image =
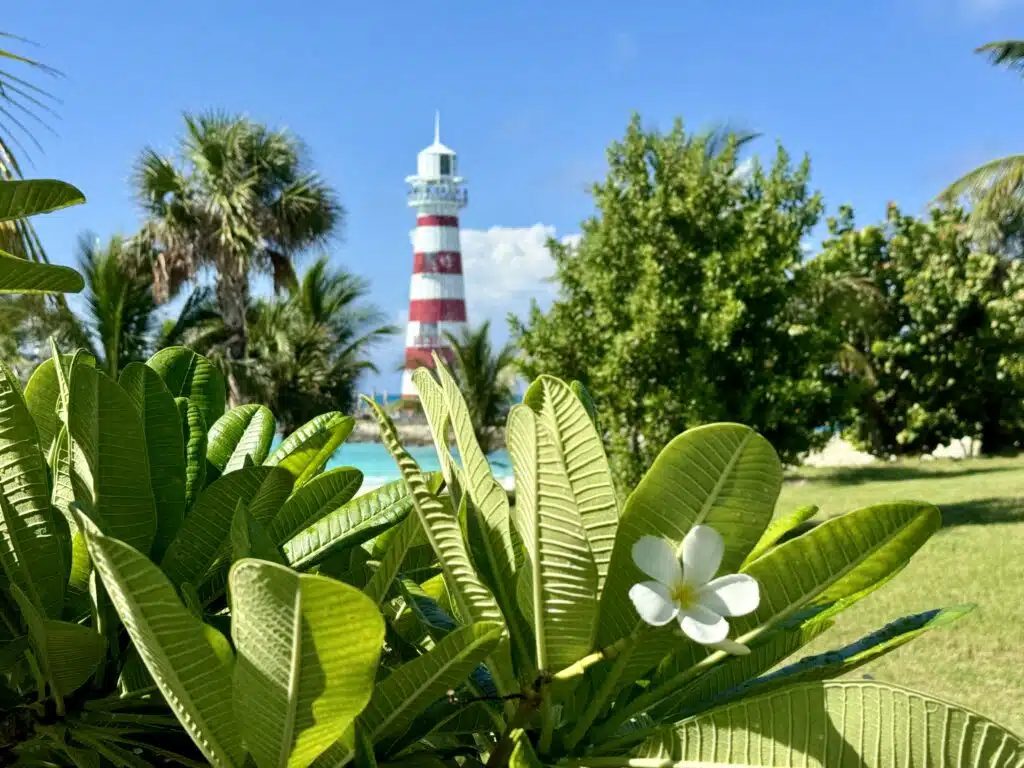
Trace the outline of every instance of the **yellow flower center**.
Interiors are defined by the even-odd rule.
[[[697,601],[697,591],[690,585],[684,582],[680,582],[673,586],[670,592],[671,599],[679,605],[681,609],[687,609],[693,606]]]

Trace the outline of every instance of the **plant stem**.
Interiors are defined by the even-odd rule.
[[[541,735],[538,744],[538,752],[543,755],[550,751],[554,728],[554,714],[551,703],[550,686],[543,686],[541,693],[541,710],[542,726]]]
[[[654,689],[650,689],[619,711],[602,724],[595,735],[595,740],[598,741],[613,734],[620,726],[631,718],[652,706],[696,677],[728,655],[725,651],[719,651],[709,655],[680,674],[676,675]]]
[[[526,727],[530,719],[541,703],[540,697],[534,694],[522,698],[514,716],[487,760],[485,768],[505,768],[511,755],[515,745],[511,735],[515,730]]]
[[[638,633],[633,633],[604,648],[590,654],[555,674],[553,680],[558,681],[565,681],[582,675],[590,667],[602,661],[614,659],[620,656],[621,652],[630,647],[638,637]]]
[[[597,694],[591,701],[582,716],[568,736],[565,745],[570,752],[581,740],[590,726],[602,710],[609,697],[613,695],[616,686],[631,655],[622,653],[623,650],[631,646],[635,641],[638,634],[633,633],[602,650],[583,659],[568,669],[572,669],[578,666],[581,668],[580,675],[588,667],[601,660],[615,658],[615,664],[609,672]],[[587,662],[594,656],[599,657],[591,662]]]

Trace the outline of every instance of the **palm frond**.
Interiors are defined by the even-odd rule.
[[[948,202],[953,202],[964,197],[982,198],[995,192],[1019,189],[1024,178],[1024,154],[1014,154],[988,162],[974,169],[952,183],[940,194],[939,199]]]
[[[0,181],[22,178],[22,163],[31,159],[22,138],[39,151],[43,149],[35,134],[40,130],[53,133],[48,120],[58,116],[53,106],[58,102],[51,94],[30,81],[15,74],[16,68],[23,68],[36,74],[54,78],[62,76],[59,71],[35,59],[18,54],[5,47],[0,50],[0,61],[11,66],[0,66]],[[43,262],[49,261],[33,226],[26,219],[0,223],[0,249],[26,259]],[[12,34],[0,32],[0,38],[22,44],[30,42]],[[62,298],[55,302],[57,306],[66,308],[66,303]]]
[[[219,318],[211,288],[206,285],[194,289],[187,298],[175,318],[166,321],[160,332],[157,342],[158,348],[181,345],[196,346],[189,340],[199,337],[209,338],[208,334],[213,330],[213,326]],[[203,344],[209,344],[209,340]]]
[[[112,376],[116,376],[123,367],[131,362],[144,360],[149,354],[155,321],[156,304],[152,295],[150,267],[146,255],[120,237],[114,236],[104,245],[88,233],[78,239],[78,264],[86,282],[87,325],[102,352],[96,361]]]
[[[695,135],[694,141],[703,143],[706,156],[710,159],[721,155],[732,145],[737,151],[761,137],[762,133],[740,128],[736,128],[725,123],[709,128]]]
[[[505,411],[514,398],[514,375],[515,349],[510,342],[495,351],[490,340],[490,322],[486,321],[476,328],[466,328],[459,336],[447,332],[445,336],[452,349],[454,359],[453,374],[465,398],[478,441],[488,451],[496,447],[496,432],[505,415]]]
[[[974,52],[988,54],[991,65],[1005,66],[1024,75],[1024,40],[1004,40],[987,43],[977,48]]]

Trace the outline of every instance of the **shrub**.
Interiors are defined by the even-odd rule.
[[[297,430],[270,453],[274,415],[258,404],[224,410],[225,382],[208,360],[185,348],[171,348],[111,379],[82,354],[55,356],[36,370],[24,391],[8,369],[0,366],[0,562],[3,566],[0,635],[0,764],[60,766],[241,765],[271,766],[667,766],[705,763],[897,766],[970,757],[972,766],[1020,764],[1024,743],[975,713],[894,686],[834,679],[967,612],[961,606],[905,617],[847,647],[769,672],[900,570],[940,524],[938,509],[918,501],[884,504],[852,512],[779,543],[816,511],[811,507],[773,518],[783,474],[777,454],[763,437],[741,424],[713,424],[688,431],[670,441],[621,508],[585,389],[548,376],[538,378],[508,416],[507,439],[518,486],[515,506],[490,472],[461,394],[444,365],[414,374],[443,470],[426,476],[402,446],[388,414],[371,404],[403,479],[357,498],[358,469],[323,469],[353,425],[346,415],[325,413]],[[458,461],[446,440],[453,431]]]

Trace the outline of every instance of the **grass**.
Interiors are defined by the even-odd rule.
[[[855,673],[929,692],[967,706],[1024,735],[1024,458],[900,463],[841,469],[804,469],[792,474],[783,489],[779,509],[783,512],[804,504],[818,504],[824,517],[880,502],[898,500],[922,500],[934,503],[942,509],[944,525],[890,584],[839,616],[836,627],[807,651],[815,653],[850,642],[895,618],[937,607],[974,602],[976,610],[949,629],[932,631]]]

